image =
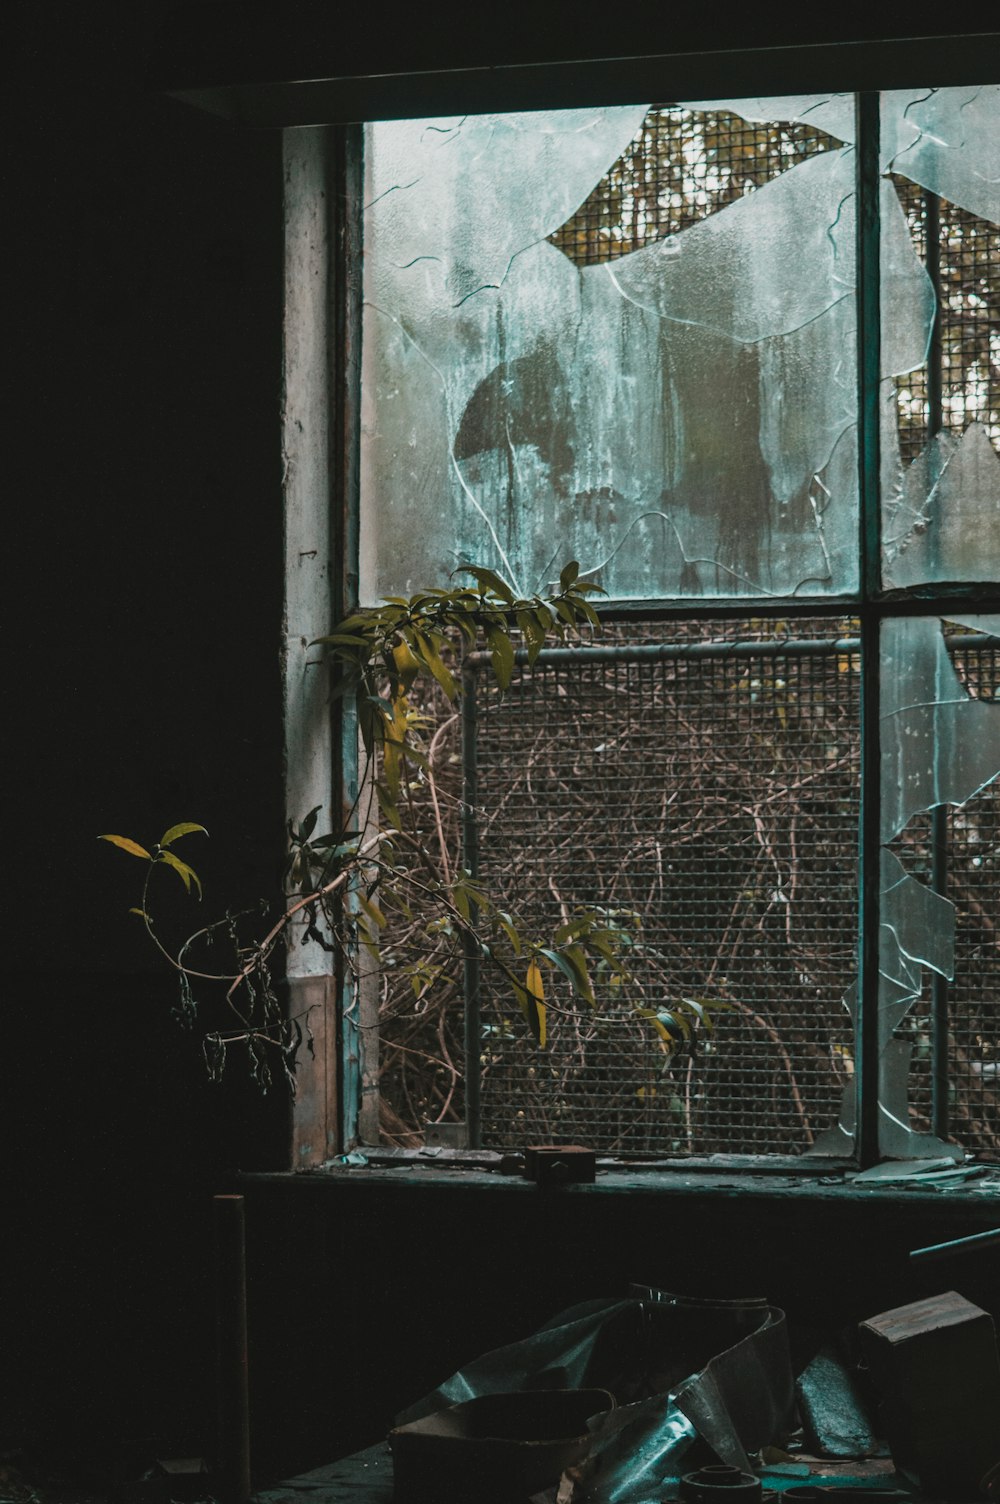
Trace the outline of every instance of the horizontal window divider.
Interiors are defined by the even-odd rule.
[[[844,654],[861,652],[862,642],[859,637],[831,639],[772,639],[709,642],[566,647],[542,649],[532,661],[526,649],[515,651],[515,662],[519,665],[546,663],[599,662],[717,658],[740,658]],[[973,646],[984,647],[998,645],[1000,639],[990,633],[960,633],[947,639],[948,647],[956,649]],[[489,666],[493,660],[488,650],[476,650],[465,657],[464,664],[470,671]]]

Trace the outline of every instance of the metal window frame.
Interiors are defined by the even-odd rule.
[[[856,93],[858,224],[858,367],[861,590],[856,594],[812,600],[769,598],[768,609],[786,617],[852,614],[860,619],[862,651],[862,787],[859,838],[859,991],[855,1161],[863,1168],[878,1162],[878,1028],[879,684],[878,665],[880,624],[891,616],[992,610],[991,589],[954,582],[895,591],[880,588],[879,420],[879,336],[878,93],[869,88]],[[328,443],[326,483],[313,488],[329,508],[331,550],[327,604],[333,615],[356,603],[359,502],[358,445],[361,232],[350,205],[360,203],[361,127],[347,123],[324,128],[324,187],[332,316],[317,369],[338,419]],[[869,44],[825,50],[818,73],[816,48],[769,49],[760,92],[777,95],[823,80],[842,89],[879,75],[880,86],[903,86],[918,74],[936,76],[942,85],[978,80],[991,55],[984,38],[950,38],[944,53],[911,41],[893,63]],[[326,1116],[322,1153],[316,1132],[298,1132],[299,1164],[316,1163],[336,1147],[377,1141],[377,1034],[352,1012],[344,977],[333,977],[337,1023],[334,1064],[327,1063],[325,1105],[297,1112],[297,1118]],[[687,58],[615,60],[614,65],[583,65],[558,77],[558,104],[635,97],[655,61],[661,68],[658,93],[667,98],[683,77],[678,97],[693,92]],[[616,613],[647,619],[724,618],[747,612],[748,597],[707,601],[615,602]],[[322,118],[381,119],[429,112],[431,99],[396,95],[390,108],[379,91],[356,81],[340,100],[370,100],[373,110],[336,107],[327,88]],[[343,808],[357,774],[356,742],[350,727],[335,723],[329,730],[332,774],[327,791],[333,808]],[[714,54],[713,94],[750,84],[743,71],[750,53]],[[462,81],[449,75],[436,108],[449,109],[461,95]],[[935,1009],[938,1050],[946,1041],[946,993],[939,991]],[[303,799],[302,779],[287,784],[289,810],[326,800]],[[935,1086],[935,1132],[945,1123],[946,1090]],[[506,91],[501,100],[483,96],[479,109],[513,104]],[[466,955],[467,984],[474,992],[476,958]],[[311,715],[285,694],[290,717]],[[286,400],[286,441],[296,417]],[[939,856],[934,882],[944,882],[945,864]],[[295,574],[293,534],[286,565]],[[289,143],[314,133],[289,130]],[[553,86],[544,84],[539,93],[551,97]]]

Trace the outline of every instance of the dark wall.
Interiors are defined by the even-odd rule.
[[[206,824],[211,841],[188,849],[207,886],[206,909],[268,889],[281,843],[279,632],[281,604],[280,431],[281,158],[278,133],[241,130],[142,88],[148,54],[173,13],[167,3],[63,5],[33,0],[6,19],[13,128],[3,166],[7,287],[14,305],[10,400],[15,411],[6,453],[8,694],[5,838],[9,931],[3,1016],[4,1242],[15,1263],[3,1312],[5,1435],[107,1474],[150,1449],[192,1451],[211,1443],[211,1193],[233,1186],[236,1172],[279,1162],[283,1103],[207,1085],[196,1045],[169,1017],[175,989],[128,914],[140,866],[95,839],[107,830],[149,841],[181,818]],[[483,1347],[523,1331],[569,1300],[616,1291],[631,1277],[689,1286],[692,1269],[733,1288],[782,1271],[774,1289],[816,1313],[826,1291],[870,1275],[863,1297],[870,1308],[888,1289],[880,1253],[885,1223],[846,1227],[785,1208],[735,1220],[721,1202],[682,1222],[645,1201],[571,1214],[526,1198],[415,1199],[378,1185],[322,1205],[286,1191],[250,1199],[256,1433],[260,1460],[282,1469],[303,1466],[380,1434],[395,1406]]]
[[[320,1464],[385,1437],[395,1414],[480,1354],[528,1335],[559,1311],[584,1300],[622,1297],[630,1282],[647,1283],[681,1294],[727,1299],[763,1295],[788,1314],[793,1360],[799,1369],[832,1333],[852,1334],[857,1322],[901,1304],[953,1288],[1000,1317],[1000,1263],[995,1246],[946,1261],[913,1262],[909,1251],[997,1226],[996,1203],[956,1205],[953,1197],[899,1192],[892,1199],[820,1189],[811,1199],[781,1187],[744,1194],[720,1186],[653,1188],[638,1175],[621,1191],[595,1187],[542,1190],[520,1180],[497,1178],[485,1186],[457,1173],[447,1183],[426,1168],[400,1175],[386,1170],[345,1171],[336,1176],[252,1180],[244,1184],[250,1269],[250,1347],[255,1454],[259,1467],[279,1474]]]
[[[16,1264],[4,1308],[5,1380],[12,1392],[6,1427],[103,1469],[123,1443],[161,1426],[184,1433],[210,1409],[209,1199],[241,1165],[273,1162],[281,1106],[222,1097],[205,1082],[196,1043],[169,1018],[176,990],[127,908],[138,901],[139,863],[95,839],[102,832],[126,833],[147,844],[178,819],[204,823],[211,840],[187,849],[206,886],[205,909],[269,890],[281,843],[279,638],[281,605],[280,384],[281,170],[279,134],[244,132],[143,89],[148,51],[167,7],[35,3],[15,11],[11,132],[4,155],[6,280],[15,313],[10,393],[15,413],[6,452],[7,669],[5,846],[10,887],[3,1029],[4,1241]],[[177,886],[163,893],[176,923],[195,928],[196,906]]]

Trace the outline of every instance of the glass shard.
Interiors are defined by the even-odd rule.
[[[894,588],[932,581],[992,581],[1000,578],[1000,460],[983,425],[973,422],[959,439],[947,431],[937,434],[901,475],[886,520],[887,532],[884,538],[886,584]]]
[[[642,110],[562,113],[371,126],[367,131],[370,190],[366,224],[362,504],[362,598],[372,600],[434,582],[466,561],[492,565],[525,593],[546,586],[557,565],[572,556],[615,597],[823,594],[855,587],[853,152],[822,151],[697,223],[607,264],[578,267],[544,239],[600,179],[641,123]]]
[[[957,676],[939,621],[929,616],[885,621],[882,630],[882,839],[885,844],[898,835],[915,815],[939,804],[965,804],[1000,773],[1000,708],[995,704],[971,697]],[[979,631],[996,632],[997,617],[966,617],[980,624]]]
[[[883,377],[896,379],[882,406],[883,583],[891,589],[931,582],[1000,580],[1000,413],[997,409],[997,371],[993,348],[1000,298],[997,223],[1000,219],[1000,89],[994,87],[890,92],[882,96],[881,145],[883,168],[895,177],[896,190],[882,196],[882,295]],[[922,283],[912,275],[917,257],[927,264]]]
[[[778,121],[805,124],[825,132],[842,144],[854,143],[855,135],[855,105],[853,93],[834,94],[809,94],[775,97],[760,97],[698,101],[688,108],[712,112],[724,110],[731,112],[750,122],[765,122]]]
[[[958,675],[956,661],[980,633],[982,643],[1000,633],[1000,616],[982,614],[946,624],[931,617],[886,620],[882,625],[881,684],[882,842],[880,884],[878,1038],[879,1060],[879,1148],[884,1155],[907,1158],[934,1152],[960,1157],[962,1150],[914,1127],[913,1066],[917,1052],[931,1052],[929,975],[949,980],[955,975],[956,907],[944,891],[943,874],[935,874],[921,828],[937,806],[964,807],[1000,776],[1000,706],[992,701],[995,684],[980,685],[981,671],[973,670],[968,684]],[[846,1088],[839,1126],[819,1139],[816,1153],[847,1153],[853,1141],[856,1107],[852,1082]],[[853,987],[844,1000],[852,1018],[856,1018],[857,991]],[[976,967],[984,965],[980,944]]]
[[[888,91],[882,94],[881,151],[883,170],[901,174],[946,200],[992,222],[1000,222],[1000,85],[974,87]]]
[[[920,814],[941,805],[964,806],[1000,774],[1000,707],[971,695],[959,677],[953,659],[961,639],[943,631],[944,624],[930,617],[885,621],[882,630],[882,840],[900,839],[899,852],[917,852],[911,832]],[[955,966],[956,909],[950,899],[905,868],[899,855],[884,848],[881,857],[879,1043],[880,1146],[885,1154],[907,1156],[939,1148],[938,1140],[914,1130],[910,1083],[914,1052],[922,1038],[929,1038],[926,1009],[920,1010],[929,972],[951,980]],[[968,617],[964,624],[982,632],[996,632],[1000,617]]]

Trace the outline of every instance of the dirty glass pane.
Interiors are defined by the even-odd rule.
[[[884,622],[882,693],[883,831],[879,1007],[881,1147],[887,1155],[928,1152],[927,1121],[913,1088],[931,1069],[932,1010],[947,1006],[947,996],[930,988],[934,974],[953,985],[953,1001],[965,1004],[953,1013],[952,1033],[963,1040],[949,1063],[953,1109],[967,1109],[976,1097],[984,1069],[995,1069],[999,998],[978,995],[996,945],[982,881],[999,864],[997,780],[1000,770],[1000,707],[996,702],[999,617],[982,615],[953,623],[928,617]],[[1000,1116],[979,1101],[976,1135],[986,1147],[1000,1135]],[[935,839],[944,844],[944,861],[934,865],[931,818],[938,807],[946,818]],[[956,964],[956,931],[961,931],[961,962]],[[965,1027],[974,1012],[978,1027]]]
[[[787,127],[754,127],[754,151],[746,157],[746,123],[731,100],[726,112],[673,109],[675,132],[657,128],[646,196],[622,189],[620,163],[649,124],[646,107],[384,123],[367,128],[362,498],[362,599],[438,583],[464,561],[492,566],[524,593],[543,588],[572,556],[616,598],[831,593],[856,588],[853,150],[816,127],[807,150],[791,151]],[[587,199],[603,186],[619,217],[603,231],[637,247],[610,259],[580,263],[560,233]],[[739,176],[754,152],[769,159],[763,169]],[[787,116],[805,121],[810,102],[797,99]],[[664,205],[682,227],[664,233]]]
[[[1000,578],[1000,362],[997,358],[997,329],[1000,322],[1000,88],[892,91],[882,96],[883,226],[883,324],[885,392],[882,411],[883,569],[885,585],[903,587],[933,581],[994,581]],[[896,203],[891,215],[886,211],[886,188]],[[923,268],[919,279],[912,276],[914,260]],[[937,309],[938,337],[931,338]]]

